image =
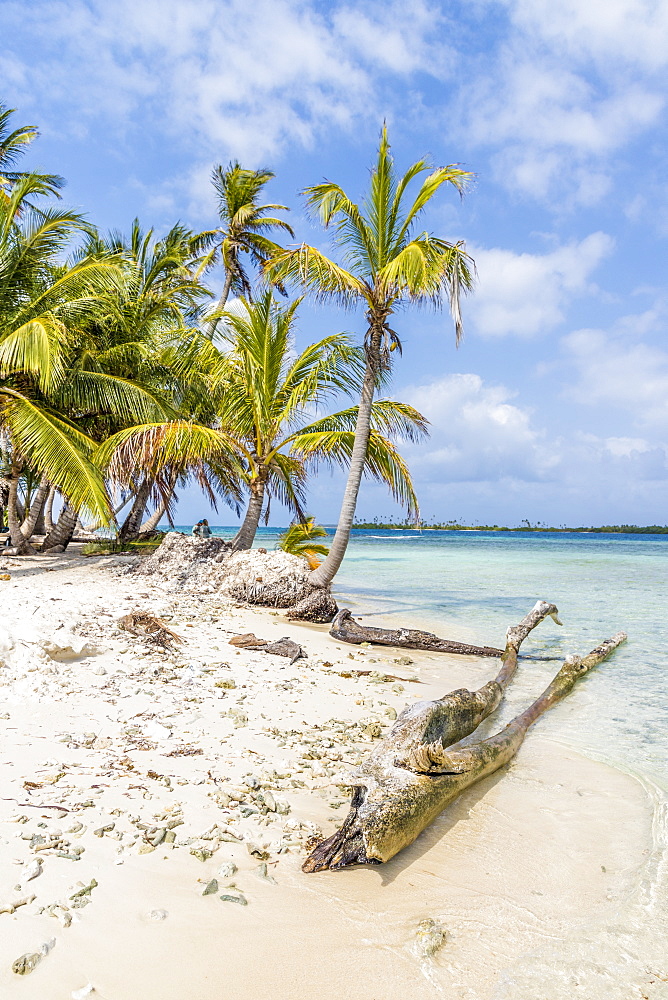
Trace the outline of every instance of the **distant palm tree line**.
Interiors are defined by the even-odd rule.
[[[83,518],[98,527],[115,528],[123,542],[149,535],[164,516],[171,520],[178,488],[195,480],[215,507],[219,499],[244,515],[233,546],[249,549],[274,497],[294,512],[296,526],[284,544],[312,561],[312,583],[327,587],[339,567],[349,538],[362,476],[382,481],[414,520],[419,514],[413,483],[395,442],[418,440],[428,432],[425,417],[405,403],[379,397],[401,345],[390,318],[401,304],[450,305],[457,339],[461,336],[460,295],[471,287],[473,263],[462,246],[415,230],[418,219],[443,183],[462,193],[469,175],[456,166],[433,169],[422,159],[398,177],[384,128],[368,194],[361,207],[330,181],[306,189],[307,206],[332,233],[336,259],[306,244],[283,247],[271,237],[295,234],[280,214],[288,207],[261,201],[272,171],[216,165],[211,176],[218,202],[219,225],[198,234],[177,223],[161,238],[134,221],[129,234],[99,232],[87,219],[58,205],[63,181],[59,176],[18,171],[17,162],[39,132],[34,126],[12,127],[14,111],[0,105],[0,497],[16,552],[30,553],[33,534],[44,534],[44,551],[66,546]],[[368,328],[362,345],[341,333],[329,334],[297,353],[293,326],[304,294],[364,309]],[[328,555],[316,541],[318,528],[306,512],[308,475],[321,465],[340,466],[349,473],[337,530]],[[209,274],[220,275],[223,290],[217,301],[207,282]],[[289,300],[289,288],[301,289],[302,296]],[[407,194],[413,180],[419,181],[415,195]],[[288,300],[277,301],[273,288]]]

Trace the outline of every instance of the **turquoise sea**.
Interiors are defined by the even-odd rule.
[[[579,686],[573,696],[539,722],[550,736],[571,744],[584,753],[647,778],[668,791],[668,628],[666,609],[668,594],[668,535],[460,531],[410,531],[374,529],[355,531],[335,586],[338,604],[352,607],[358,614],[390,616],[395,622],[428,629],[443,636],[496,646],[502,645],[506,627],[520,620],[537,599],[551,600],[559,607],[563,629],[546,620],[527,642],[525,653],[547,660],[526,660],[516,682],[532,697],[538,694],[567,653],[583,654],[622,628],[629,636],[628,642]],[[260,528],[255,546],[274,547],[280,528]],[[213,533],[231,537],[236,528],[219,527]]]
[[[442,636],[496,646],[503,645],[506,627],[519,621],[539,598],[556,603],[564,627],[546,619],[526,640],[515,679],[487,734],[499,729],[546,687],[568,653],[584,654],[621,629],[628,633],[628,641],[579,683],[571,695],[538,721],[535,732],[546,755],[559,743],[639,779],[647,806],[646,838],[641,845],[628,841],[629,865],[618,870],[624,875],[598,915],[580,919],[576,910],[562,914],[556,896],[550,919],[539,916],[528,895],[521,902],[493,897],[490,906],[478,899],[472,925],[471,906],[451,907],[445,890],[438,911],[446,926],[458,927],[465,937],[475,930],[488,945],[484,961],[500,964],[501,973],[492,1000],[571,1000],[578,995],[593,1000],[668,1000],[668,670],[666,608],[668,593],[668,535],[647,535],[412,530],[356,530],[335,586],[338,604],[350,607],[369,624],[385,622],[426,628]],[[572,845],[560,862],[558,852],[546,884],[559,886],[562,870],[576,872],[578,852]],[[438,995],[477,999],[476,989],[451,991],[452,982],[466,982],[467,970],[451,960],[449,986]],[[525,832],[532,829],[534,794],[529,788],[520,824]],[[497,954],[507,936],[523,945],[512,960]],[[277,529],[262,529],[255,544],[273,547]],[[495,865],[493,844],[479,846],[481,864]],[[631,835],[621,820],[611,832],[623,847]],[[439,680],[439,655],[428,660],[429,681]],[[610,779],[608,770],[599,770],[603,803]],[[481,661],[471,664],[474,687],[481,681]],[[483,660],[482,677],[493,676],[493,664]],[[466,683],[467,660],[458,683]],[[220,528],[215,533],[231,535],[234,529]],[[615,807],[604,822],[615,823]],[[443,694],[454,686],[444,680]],[[365,929],[370,915],[364,908]]]

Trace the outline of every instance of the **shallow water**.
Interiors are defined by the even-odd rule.
[[[577,694],[540,722],[550,736],[564,740],[585,753],[644,776],[668,790],[668,626],[664,609],[668,592],[668,535],[623,535],[438,531],[411,532],[376,529],[356,530],[336,582],[337,599],[365,615],[386,614],[404,624],[423,627],[440,634],[495,646],[502,645],[507,625],[519,621],[539,597],[557,604],[564,627],[560,629],[547,620],[526,644],[525,653],[556,658],[554,662],[528,664],[516,682],[536,695],[567,653],[583,654],[622,628],[630,639],[614,656],[579,685]],[[274,546],[278,531],[267,527],[259,531],[256,545]],[[229,535],[234,529],[215,528],[215,534]]]
[[[622,628],[629,641],[578,684],[575,693],[538,721],[536,729],[547,739],[528,742],[520,753],[522,766],[507,773],[498,790],[512,797],[514,781],[531,785],[507,807],[487,792],[479,804],[494,813],[490,825],[525,839],[527,870],[517,875],[522,886],[539,873],[546,883],[531,890],[555,907],[539,915],[533,905],[500,890],[459,899],[451,886],[445,887],[441,905],[430,912],[455,931],[442,974],[435,968],[423,972],[437,995],[477,999],[476,970],[457,957],[456,928],[481,936],[480,962],[495,962],[502,975],[485,997],[497,1000],[565,1000],[581,995],[596,1000],[668,997],[667,939],[668,887],[668,740],[668,630],[663,609],[668,588],[668,536],[426,531],[356,531],[336,583],[337,600],[373,625],[375,615],[479,644],[502,645],[506,626],[519,621],[539,598],[558,605],[563,628],[547,620],[529,637],[507,700],[492,726],[497,729],[541,692],[568,653],[583,654]],[[578,918],[577,893],[572,911],[567,904],[578,877],[574,866],[582,862],[605,875],[611,864],[595,852],[602,844],[578,841],[578,823],[593,812],[588,790],[577,788],[573,803],[564,803],[558,762],[549,763],[551,740],[641,778],[649,817],[639,851],[631,817],[640,816],[636,808],[624,815],[625,791],[610,784],[603,771],[592,771],[593,790],[600,779],[602,794],[620,796],[618,806],[604,815],[618,815],[612,841],[621,851],[615,867],[623,880],[611,887],[597,917]],[[470,816],[444,838],[439,819],[420,844],[431,845],[426,886],[446,876],[460,829],[464,854],[470,851]],[[477,861],[485,867],[487,887],[503,861],[493,856],[498,844],[486,838],[475,846]],[[543,859],[530,853],[548,843],[541,823],[548,818],[567,823]],[[273,547],[278,532],[264,528],[255,544]],[[439,657],[434,655],[427,670],[430,682],[439,678]],[[545,755],[539,772],[532,772],[532,754]],[[504,939],[523,942],[520,952],[505,948]],[[479,681],[480,668],[466,661],[475,681]]]

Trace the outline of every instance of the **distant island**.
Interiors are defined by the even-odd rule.
[[[550,526],[541,522],[531,523],[527,520],[516,527],[493,525],[466,525],[456,520],[442,523],[412,523],[405,521],[397,522],[393,521],[385,522],[375,520],[371,522],[355,522],[352,529],[375,529],[423,531],[423,530],[532,532],[571,533],[668,534],[668,525],[652,525],[642,526],[625,524],[621,525],[588,526],[568,527],[563,525],[559,527]]]

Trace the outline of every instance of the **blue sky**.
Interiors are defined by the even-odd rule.
[[[665,96],[668,70],[668,0],[455,0],[449,3],[384,0],[353,4],[307,0],[131,0],[1,2],[0,99],[19,110],[17,121],[39,125],[42,133],[28,161],[68,178],[65,198],[101,226],[128,229],[134,215],[160,231],[179,219],[196,229],[216,223],[209,176],[212,164],[238,158],[249,166],[270,166],[276,173],[269,195],[290,206],[297,237],[326,247],[326,239],[303,215],[298,191],[326,176],[341,183],[355,199],[363,194],[381,122],[387,120],[398,168],[428,152],[436,164],[460,161],[477,176],[463,203],[453,194],[437,198],[425,228],[449,239],[464,238],[479,267],[476,291],[465,303],[466,337],[457,351],[448,316],[406,311],[395,320],[405,351],[396,367],[393,394],[418,406],[433,423],[429,442],[406,449],[426,517],[515,524],[524,518],[557,524],[667,522],[668,350],[665,337],[668,206]],[[304,342],[341,328],[363,333],[363,316],[309,307],[302,312],[298,337]],[[312,486],[310,508],[325,523],[336,520],[342,482],[326,473]],[[382,488],[366,486],[358,510],[362,517],[397,513]],[[207,512],[194,490],[182,496],[180,520]],[[214,520],[228,524],[234,519],[224,510]],[[286,521],[276,508],[273,523]]]

